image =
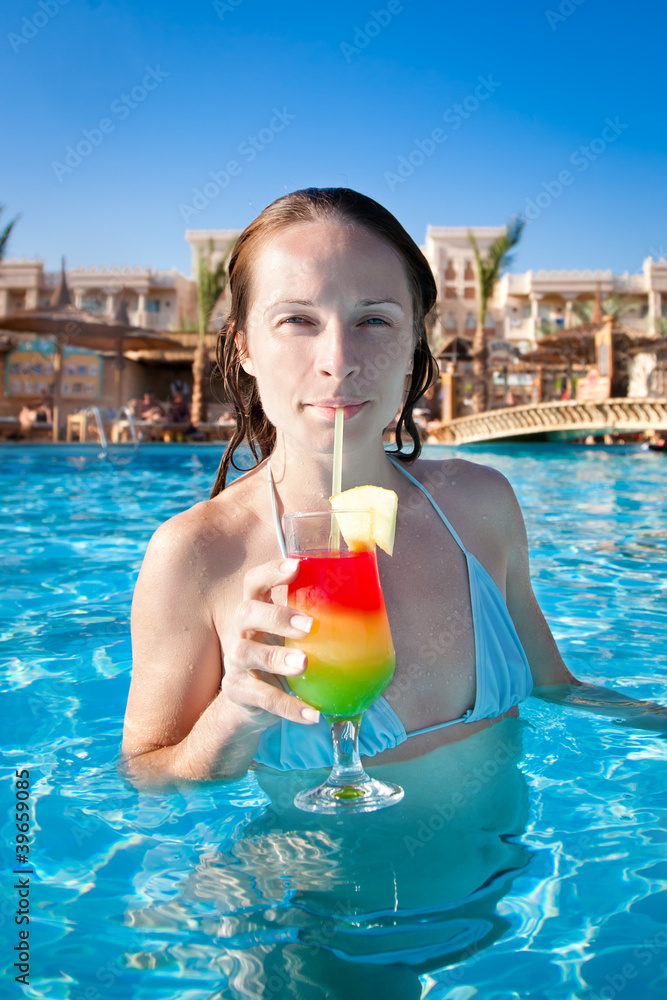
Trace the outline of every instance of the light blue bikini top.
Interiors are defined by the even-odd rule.
[[[499,716],[528,697],[533,687],[531,671],[504,598],[493,579],[473,554],[466,549],[458,535],[430,493],[401,465],[390,458],[391,463],[424,494],[465,556],[468,572],[475,651],[476,686],[475,705],[459,718],[407,733],[402,723],[385,699],[381,697],[365,712],[360,729],[359,746],[361,755],[372,756],[403,743],[406,739],[463,722],[467,723]],[[332,767],[333,758],[331,736],[326,722],[321,718],[319,724],[306,726],[282,719],[263,733],[254,758],[256,762],[279,770]],[[275,528],[282,555],[286,555],[285,541],[275,499],[275,492],[269,460],[267,466]]]

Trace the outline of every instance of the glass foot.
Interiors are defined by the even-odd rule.
[[[395,784],[381,781],[366,776],[365,780],[348,784],[335,784],[328,781],[314,788],[302,791],[295,796],[294,803],[296,807],[304,811],[320,813],[363,813],[370,812],[397,804],[404,796],[403,788]]]

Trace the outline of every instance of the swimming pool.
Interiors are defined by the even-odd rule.
[[[74,1000],[264,997],[501,998],[658,999],[667,991],[667,805],[664,737],[529,698],[518,722],[508,720],[477,737],[400,767],[406,802],[384,813],[336,820],[297,813],[289,806],[299,774],[274,782],[251,774],[239,782],[161,793],[137,792],[123,781],[116,768],[130,668],[129,611],[133,586],[150,533],[167,517],[207,495],[220,454],[216,446],[143,446],[136,460],[121,468],[99,460],[97,447],[0,446],[4,540],[0,561],[5,801],[16,801],[15,770],[28,769],[30,815],[30,861],[16,861],[16,814],[5,810],[2,824],[7,856],[19,873],[1,905],[4,967],[10,980],[21,973],[13,964],[29,948],[30,986],[16,986],[16,995]],[[509,477],[522,503],[530,536],[534,587],[569,667],[583,679],[667,704],[667,531],[663,514],[667,474],[665,457],[630,447],[584,449],[573,446],[478,448],[457,453],[496,466]],[[425,455],[452,454],[452,449],[430,448]]]

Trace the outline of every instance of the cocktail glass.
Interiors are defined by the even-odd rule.
[[[311,616],[315,620],[310,634],[303,640],[287,640],[286,644],[303,650],[309,656],[306,672],[301,676],[288,678],[289,686],[303,701],[319,710],[329,725],[332,734],[334,762],[331,774],[321,786],[300,792],[295,799],[295,805],[302,810],[325,813],[342,812],[369,812],[395,804],[404,796],[400,786],[370,778],[361,764],[358,747],[359,727],[364,713],[387,687],[394,673],[395,655],[380,582],[374,543],[361,550],[346,546],[346,520],[354,524],[356,536],[370,537],[370,512],[342,510],[285,515],[287,553],[300,561],[298,576],[288,587],[288,606]],[[365,531],[363,517],[368,519]]]

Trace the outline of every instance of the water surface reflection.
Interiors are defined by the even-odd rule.
[[[373,995],[404,1000],[422,995],[419,976],[476,955],[499,938],[510,926],[496,909],[518,873],[526,869],[531,853],[516,840],[525,830],[529,809],[528,788],[518,764],[522,755],[523,721],[510,718],[464,741],[440,748],[420,759],[376,767],[373,774],[402,783],[406,793],[402,804],[376,813],[338,818],[301,813],[291,805],[295,792],[313,783],[315,772],[277,773],[264,768],[255,774],[268,799],[263,811],[236,830],[233,840],[203,854],[179,887],[180,924],[203,931],[217,949],[226,977],[215,997],[313,998],[324,996],[352,1000]],[[134,922],[161,924],[159,903],[150,910]]]

